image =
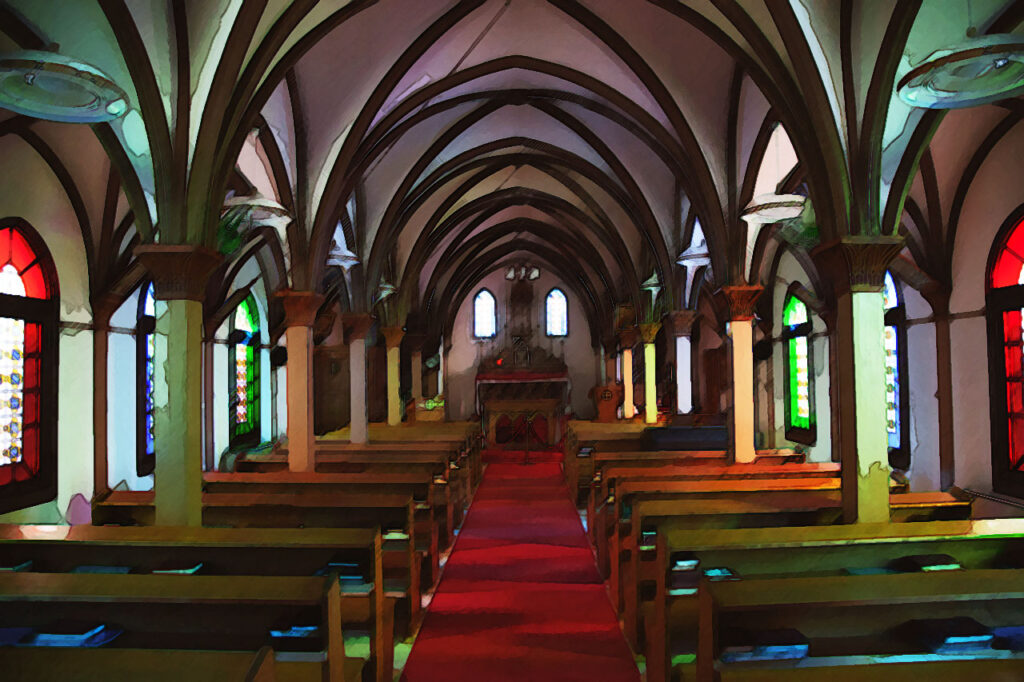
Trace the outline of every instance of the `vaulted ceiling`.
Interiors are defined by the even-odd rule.
[[[396,285],[399,315],[410,314],[435,336],[476,281],[503,264],[527,258],[560,274],[584,303],[595,339],[610,328],[614,304],[639,300],[640,283],[656,272],[674,306],[683,306],[686,273],[676,260],[689,247],[698,223],[708,244],[710,264],[699,276],[713,286],[743,280],[748,234],[739,214],[751,199],[769,137],[776,124],[784,125],[800,163],[789,178],[806,183],[823,238],[910,230],[912,256],[927,270],[929,249],[917,223],[905,217],[906,197],[914,207],[920,158],[935,164],[928,143],[941,139],[953,158],[970,158],[985,134],[942,135],[943,114],[910,109],[896,97],[894,83],[933,50],[962,38],[969,23],[988,33],[1014,31],[1024,19],[1022,3],[1005,0],[888,0],[229,0],[83,0],[55,3],[0,1],[0,51],[49,45],[98,66],[127,90],[132,111],[118,121],[84,130],[20,119],[0,110],[0,134],[16,134],[60,160],[81,206],[83,237],[95,260],[130,267],[132,244],[152,240],[213,245],[224,196],[244,185],[273,195],[293,216],[278,245],[281,286],[337,291],[344,309],[368,310],[382,282]],[[327,259],[349,249],[360,262],[343,276]],[[118,279],[117,267],[95,275],[97,292]],[[976,115],[996,122],[1008,109]]]

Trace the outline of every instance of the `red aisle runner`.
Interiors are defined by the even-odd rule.
[[[640,677],[598,575],[578,515],[567,497],[558,463],[515,464],[498,462],[489,464],[401,678],[409,682],[440,680],[525,681],[638,682]]]

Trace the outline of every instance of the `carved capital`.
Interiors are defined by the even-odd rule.
[[[764,288],[759,285],[732,285],[723,287],[719,290],[728,302],[730,310],[730,319],[734,321],[747,320],[753,320],[755,316],[754,311],[755,305]]]
[[[427,335],[423,332],[406,332],[406,339],[407,345],[413,353],[418,352],[422,353],[423,347],[427,341]]]
[[[640,335],[645,344],[650,344],[654,342],[657,335],[662,326],[660,322],[655,323],[644,323],[639,325]]]
[[[282,301],[285,313],[285,323],[286,327],[304,326],[309,327],[313,325],[318,311],[324,300],[323,295],[308,291],[298,291],[287,289],[274,294]]]
[[[371,315],[364,313],[345,313],[342,318],[346,340],[350,344],[353,340],[365,339],[375,319]]]
[[[670,331],[676,336],[689,336],[695,323],[700,315],[694,310],[681,310],[679,311],[671,311],[666,316]]]
[[[134,254],[150,274],[154,284],[154,298],[161,300],[186,300],[203,301],[210,275],[221,263],[223,259],[220,253],[204,247],[184,244],[180,245],[146,244],[136,247]]]
[[[633,327],[618,330],[619,343],[622,349],[631,349],[637,344],[638,338],[637,328]]]
[[[886,271],[892,261],[903,248],[903,237],[888,235],[865,236],[856,235],[845,237],[818,247],[812,253],[822,272],[832,276],[836,293],[882,291]]]
[[[124,301],[120,297],[112,293],[106,293],[93,298],[91,302],[91,306],[94,328],[97,330],[109,330],[111,316],[112,316]]]
[[[635,325],[636,319],[636,314],[635,310],[631,304],[618,304],[615,310],[615,330],[622,330],[631,328]]]
[[[403,328],[399,326],[388,326],[381,329],[385,339],[386,348],[390,350],[394,348],[399,347],[404,336],[405,332]]]

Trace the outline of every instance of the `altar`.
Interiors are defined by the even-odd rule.
[[[483,362],[476,376],[476,402],[484,433],[490,447],[505,449],[530,449],[556,446],[565,434],[567,405],[571,386],[565,363],[539,349],[531,349],[517,358],[513,348],[508,351]]]

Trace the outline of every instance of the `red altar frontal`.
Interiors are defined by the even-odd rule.
[[[570,382],[567,370],[563,362],[534,348],[530,363],[513,363],[512,358],[502,355],[484,362],[476,376],[476,391],[477,409],[489,447],[507,449],[539,449],[558,445],[565,433]]]

